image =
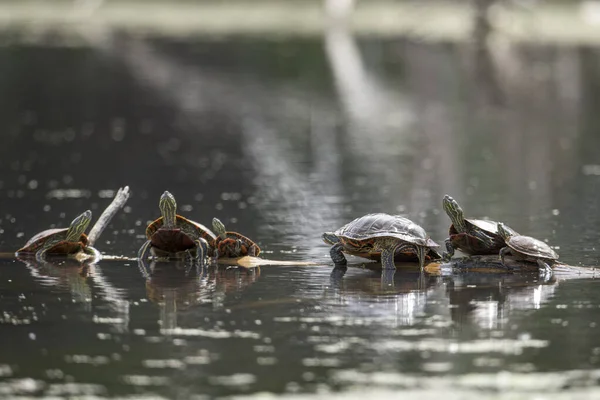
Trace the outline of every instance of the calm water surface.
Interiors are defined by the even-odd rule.
[[[88,207],[98,216],[118,186],[130,185],[133,195],[96,246],[102,253],[135,257],[147,223],[158,216],[158,198],[165,189],[176,195],[181,213],[206,224],[215,216],[259,242],[266,258],[318,262],[317,267],[207,268],[186,274],[182,265],[158,263],[147,280],[134,261],[105,261],[90,266],[71,261],[41,264],[7,258],[0,262],[0,396],[208,398],[236,396],[363,397],[417,396],[421,398],[514,398],[542,393],[545,398],[596,398],[600,376],[600,286],[596,279],[540,279],[536,276],[476,273],[425,275],[400,269],[389,285],[355,258],[347,270],[334,269],[319,235],[367,212],[403,213],[424,226],[436,241],[443,243],[449,223],[440,206],[445,192],[459,199],[469,215],[492,217],[558,247],[562,262],[597,267],[600,256],[600,117],[599,49],[516,46],[489,52],[466,45],[413,43],[402,39],[357,41],[334,31],[321,40],[166,39],[117,36],[89,45],[10,44],[0,47],[0,121],[3,143],[0,149],[0,251],[12,252],[39,230],[64,225]]]

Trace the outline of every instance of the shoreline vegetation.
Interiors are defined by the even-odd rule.
[[[94,34],[103,35],[107,30],[146,35],[177,36],[200,35],[223,36],[242,35],[274,37],[318,37],[327,29],[342,24],[360,37],[405,37],[423,41],[441,41],[464,42],[473,40],[476,20],[471,2],[430,1],[426,2],[402,2],[386,0],[358,0],[343,22],[325,11],[324,3],[318,1],[286,2],[273,0],[206,2],[137,1],[133,0],[117,1],[89,0],[65,1],[23,1],[0,2],[0,30],[14,32],[12,40],[44,40],[48,34],[84,41]],[[600,45],[600,2],[588,1],[581,3],[559,3],[541,2],[526,8],[506,1],[492,5],[487,13],[491,29],[490,38],[529,43],[569,45]]]

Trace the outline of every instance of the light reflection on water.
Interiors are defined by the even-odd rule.
[[[142,242],[145,224],[158,216],[157,198],[166,188],[176,195],[184,213],[204,223],[214,216],[258,241],[269,259],[317,261],[316,267],[265,267],[253,270],[212,267],[197,270],[171,264],[140,267],[133,261],[104,260],[95,265],[0,261],[0,336],[7,338],[0,354],[0,396],[56,395],[189,397],[196,393],[212,397],[244,394],[314,392],[333,397],[388,397],[391,389],[421,397],[470,398],[488,393],[508,398],[535,393],[558,399],[566,387],[582,398],[596,396],[600,350],[597,281],[498,273],[422,274],[410,269],[386,277],[357,263],[347,269],[333,268],[320,234],[367,212],[402,212],[424,226],[441,244],[449,226],[439,202],[446,192],[460,200],[469,215],[491,217],[560,247],[561,260],[571,264],[598,265],[598,200],[600,185],[597,174],[597,98],[589,87],[598,80],[592,50],[569,48],[551,50],[523,45],[475,54],[469,46],[355,39],[334,30],[323,41],[177,41],[116,36],[82,49],[49,49],[39,46],[3,48],[2,66],[13,75],[0,83],[6,94],[1,109],[7,135],[0,163],[3,212],[0,221],[2,251],[11,251],[36,232],[53,224],[64,225],[74,209],[101,208],[108,188],[131,185],[133,197],[97,246],[105,253],[133,256]],[[557,67],[540,79],[531,72],[542,64]],[[48,56],[61,62],[37,69]],[[73,83],[55,81],[68,72]]]

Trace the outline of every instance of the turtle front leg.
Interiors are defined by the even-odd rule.
[[[449,238],[445,240],[445,246],[447,250],[447,252],[444,252],[442,257],[445,262],[450,261],[450,259],[454,256],[455,252],[455,250],[452,244],[450,239]]]
[[[503,247],[499,252],[499,257],[502,265],[506,268],[511,269],[507,266],[506,265],[504,259],[507,254],[510,254],[510,248],[508,247]]]
[[[195,240],[196,248],[196,259],[199,263],[204,264],[209,253],[209,246],[207,241],[203,238],[199,238]]]
[[[138,252],[138,259],[144,260],[147,259],[150,254],[151,248],[151,241],[147,240],[140,248]]]
[[[395,270],[396,268],[394,260],[395,253],[397,248],[403,246],[396,246],[392,247],[388,247],[381,250],[381,259],[382,269],[389,270]]]
[[[335,265],[346,265],[347,261],[342,251],[343,247],[344,246],[340,243],[336,243],[338,244],[333,245],[330,250],[330,255]]]

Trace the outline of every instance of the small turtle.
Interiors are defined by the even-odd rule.
[[[426,259],[437,259],[442,258],[435,248],[440,247],[428,236],[423,228],[406,218],[399,216],[380,213],[366,215],[358,218],[345,225],[336,231],[324,233],[322,237],[325,242],[333,246],[330,251],[331,258],[336,265],[344,265],[348,262],[342,252],[365,258],[380,260],[384,269],[395,269],[394,260],[418,260],[420,268],[423,269]]]
[[[261,251],[260,247],[250,239],[236,232],[226,231],[224,224],[218,218],[213,218],[212,225],[214,232],[217,236],[215,242],[211,244],[216,257],[224,257],[235,258],[245,256],[258,256]]]
[[[505,241],[507,246],[499,250],[499,254],[501,262],[504,266],[504,257],[509,253],[514,257],[525,261],[536,262],[540,268],[551,273],[551,265],[555,263],[560,256],[544,242],[529,236],[519,235],[507,230],[505,224],[498,223],[497,227],[499,233]]]
[[[196,251],[196,259],[203,262],[206,257],[210,255],[212,251],[208,244],[215,240],[216,236],[207,228],[201,224],[187,219],[181,216],[176,214],[176,201],[173,195],[166,190],[161,197],[159,202],[159,206],[162,216],[148,225],[146,232],[147,241],[140,248],[138,254],[138,258],[142,260],[146,259],[152,251],[155,256],[162,257],[178,256],[178,253],[185,252]]]
[[[500,249],[506,246],[505,242],[498,231],[498,222],[486,220],[472,219],[466,219],[462,209],[455,199],[446,194],[443,199],[443,207],[453,224],[449,227],[449,238],[445,239],[445,244],[447,251],[444,255],[444,259],[449,260],[454,254],[456,248],[469,255],[482,255],[497,254]],[[505,225],[505,229],[514,235],[518,234],[513,230]]]
[[[46,255],[68,255],[77,253],[82,251],[95,257],[99,256],[99,252],[91,246],[87,246],[88,240],[85,232],[92,218],[92,212],[89,209],[78,216],[73,220],[68,228],[49,229],[41,232],[30,239],[21,249],[17,250],[16,254],[22,256],[34,253],[37,260],[42,262]]]

